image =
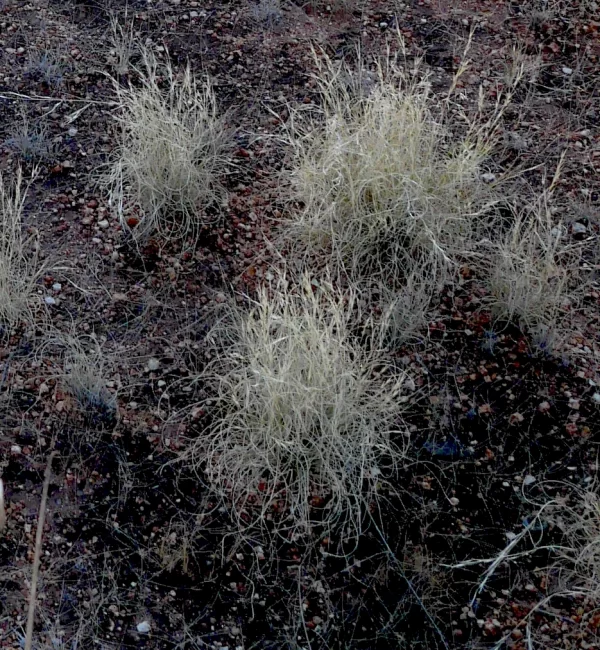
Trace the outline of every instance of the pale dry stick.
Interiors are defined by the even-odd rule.
[[[11,91],[5,91],[0,95],[0,99],[12,100],[17,99],[24,99],[30,101],[53,102],[81,103],[88,104],[111,106],[119,106],[119,102],[104,100],[94,100],[79,98],[61,98],[33,95],[27,95]]]
[[[567,548],[565,547],[554,545],[550,545],[546,546],[542,546],[514,554],[503,555],[503,561],[510,561],[531,555],[535,552],[545,550],[550,550],[555,551]],[[498,558],[494,557],[495,558],[488,558],[469,560],[456,564],[449,564],[441,563],[439,567],[453,569],[459,569],[482,564],[492,564],[496,562]]]
[[[24,650],[32,650],[33,631],[36,603],[36,597],[42,546],[43,531],[46,509],[47,499],[51,474],[51,467],[53,459],[57,455],[58,451],[53,451],[49,456],[45,473],[40,506],[37,525],[36,536],[29,602]]]
[[[482,581],[476,591],[468,606],[472,609],[479,594],[484,590],[487,583],[497,569],[505,560],[509,559],[511,550],[530,532],[537,523],[543,512],[548,504],[546,504],[540,508],[538,512],[529,524],[517,535],[510,542],[499,554],[487,570]]]
[[[3,531],[6,525],[6,516],[4,496],[4,488],[3,481],[0,477],[0,532]]]

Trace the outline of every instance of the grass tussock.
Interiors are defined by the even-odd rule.
[[[122,86],[115,80],[115,88],[120,109],[121,138],[115,153],[114,163],[104,180],[111,193],[111,203],[118,212],[126,229],[135,224],[133,234],[139,239],[154,233],[177,239],[197,236],[199,229],[208,219],[205,207],[220,204],[225,194],[221,181],[229,160],[230,135],[219,112],[213,87],[209,79],[197,80],[188,65],[179,75],[173,68],[169,60],[159,63],[154,54],[144,47],[140,47],[142,65],[134,71],[138,79],[135,85]],[[140,221],[128,211],[134,206],[141,210]]]
[[[84,337],[64,336],[62,342],[64,346],[64,362],[61,380],[68,393],[74,397],[79,408],[89,416],[103,416],[108,419],[114,418],[116,413],[116,396],[108,390],[107,385],[108,377],[111,366],[111,359],[94,337]]]
[[[352,313],[357,306],[354,294],[342,295],[326,284],[316,290],[305,277],[300,291],[293,293],[282,279],[273,288],[261,290],[249,313],[233,307],[227,318],[213,329],[211,336],[217,350],[215,360],[207,366],[198,379],[212,393],[201,404],[208,422],[185,454],[185,460],[192,463],[214,489],[231,503],[244,525],[262,524],[280,514],[282,527],[305,532],[318,520],[325,526],[346,523],[350,535],[359,532],[362,507],[378,500],[378,486],[402,457],[402,376],[394,372],[378,349],[362,345],[352,335]]]
[[[288,134],[293,151],[291,182],[294,196],[304,207],[286,226],[287,234],[317,251],[331,253],[338,264],[357,279],[379,276],[387,280],[400,279],[409,271],[425,265],[441,270],[453,265],[455,259],[469,250],[478,230],[478,219],[498,201],[491,187],[482,180],[483,164],[489,152],[489,143],[479,130],[471,129],[461,138],[451,134],[442,111],[437,111],[427,83],[404,71],[389,57],[373,71],[362,65],[356,73],[325,58],[317,60],[319,69],[315,79],[321,98],[320,108],[309,113],[302,109],[291,109]]]
[[[568,241],[568,233],[566,225],[554,216],[550,205],[551,192],[546,191],[531,205],[511,215],[511,223],[501,224],[484,245],[484,263],[480,271],[489,292],[488,303],[496,320],[514,322],[532,334],[542,347],[548,347],[560,332],[567,327],[565,320],[581,296],[585,284],[581,275],[581,257],[583,245]],[[560,167],[556,173],[552,188],[560,172]]]
[[[569,502],[563,501],[550,508],[550,519],[557,525],[564,535],[565,543],[555,549],[556,559],[550,568],[551,586],[553,590],[562,595],[584,596],[594,602],[600,602],[600,494],[595,486],[590,489],[577,491],[576,498]]]
[[[549,326],[556,322],[568,290],[566,269],[560,265],[561,229],[553,227],[548,214],[535,211],[526,211],[515,216],[514,221],[506,233],[493,244],[488,279],[493,314],[499,319],[518,322],[531,328],[538,326]]]
[[[31,322],[33,318],[33,305],[36,283],[43,271],[43,266],[39,258],[34,235],[25,235],[22,222],[27,188],[23,186],[22,170],[18,170],[13,186],[8,185],[4,177],[0,173],[0,322],[4,327],[11,328],[22,322]]]

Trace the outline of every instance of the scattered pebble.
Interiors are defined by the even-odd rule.
[[[538,410],[543,413],[544,413],[550,410],[551,406],[549,402],[547,401],[542,401],[538,406]]]
[[[529,474],[525,476],[523,480],[523,485],[526,486],[533,484],[536,480],[536,478],[530,474]]]
[[[573,69],[565,66],[565,67],[562,68],[562,72],[566,75],[570,75],[573,73]]]
[[[160,361],[156,358],[152,358],[148,360],[147,365],[147,369],[150,371],[157,371],[160,365]]]
[[[150,623],[147,621],[143,621],[136,625],[137,632],[141,634],[146,634],[150,632],[151,628]]]
[[[56,305],[56,300],[54,297],[50,296],[45,296],[44,298],[44,302],[48,305]]]

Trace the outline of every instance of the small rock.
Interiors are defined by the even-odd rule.
[[[148,360],[147,365],[147,369],[150,371],[157,371],[160,365],[160,361],[156,358],[152,358]]]
[[[547,401],[542,401],[538,406],[538,410],[543,413],[544,413],[550,410],[551,406],[549,402]]]
[[[50,296],[45,296],[44,298],[44,302],[48,305],[56,305],[56,301],[54,297]]]
[[[222,293],[217,293],[215,296],[215,302],[219,303],[220,304],[224,303],[226,300],[226,296]]]
[[[568,403],[570,409],[574,410],[578,410],[580,406],[580,404],[579,400],[572,398],[571,398]]]
[[[512,425],[523,422],[524,421],[524,417],[521,413],[517,412],[514,412],[509,418],[509,423]]]
[[[481,180],[486,183],[491,183],[496,180],[496,175],[492,173],[485,173],[481,175]]]
[[[22,448],[20,445],[14,444],[12,444],[10,449],[11,453],[15,455],[20,455],[22,452]]]
[[[592,399],[595,403],[600,404],[600,393],[595,393],[592,395]]]
[[[583,224],[579,222],[574,222],[571,227],[571,233],[574,235],[583,235],[587,233],[587,227]]]
[[[530,474],[529,474],[525,476],[523,480],[523,485],[526,486],[533,484],[536,480],[536,478]]]
[[[138,633],[142,634],[146,634],[150,632],[151,628],[150,623],[147,621],[143,621],[139,623],[138,623],[136,627]]]
[[[573,69],[565,66],[565,67],[562,68],[562,72],[566,75],[570,75],[573,73]]]
[[[113,302],[127,302],[129,299],[126,293],[113,293],[112,298]]]
[[[60,292],[62,288],[62,284],[57,282],[52,285],[52,289],[57,292]]]
[[[98,226],[102,229],[107,229],[109,226],[109,221],[105,219],[102,220],[98,222]]]
[[[449,503],[454,507],[458,506],[459,502],[459,499],[455,497],[451,497],[449,500]]]

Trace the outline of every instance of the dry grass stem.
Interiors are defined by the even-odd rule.
[[[52,462],[57,453],[54,450],[49,456],[45,472],[37,524],[32,573],[29,600],[24,650],[32,650],[33,642],[33,630],[35,617],[37,590],[41,557],[43,533],[46,511],[47,500],[52,468]]]

